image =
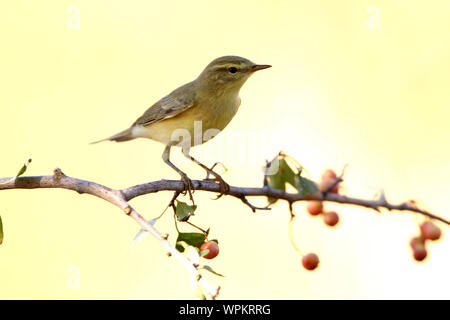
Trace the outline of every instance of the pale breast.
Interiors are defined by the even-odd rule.
[[[232,96],[223,96],[213,101],[206,99],[199,99],[198,103],[194,106],[174,117],[153,123],[146,127],[142,127],[135,131],[139,131],[139,136],[152,139],[167,144],[174,140],[179,141],[181,136],[184,140],[188,138],[191,140],[190,145],[192,146],[201,144],[213,137],[225,128],[235,115],[240,105],[241,101],[237,95]]]

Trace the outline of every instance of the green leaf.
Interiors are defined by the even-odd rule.
[[[188,205],[187,203],[180,201],[177,200],[176,211],[177,220],[180,221],[187,221],[191,215],[194,215],[194,213],[197,207],[196,205]]]
[[[0,244],[2,244],[4,235],[3,230],[3,228],[1,216],[0,217]]]
[[[25,173],[29,164],[33,161],[32,160],[30,157],[24,164],[17,174],[16,177],[18,177]]]
[[[181,252],[184,252],[188,247],[189,249],[189,245],[186,242],[182,241],[178,241],[176,244],[176,249]]]
[[[313,195],[317,194],[319,191],[317,184],[313,181],[309,179],[302,177],[298,174],[296,177],[296,187],[298,191],[301,195],[309,195],[307,194]]]
[[[196,232],[186,233],[180,232],[178,235],[176,242],[177,242],[176,247],[176,249],[180,251],[180,252],[184,252],[184,247],[178,244],[178,242],[183,241],[187,243],[187,244],[195,247],[199,249],[199,251],[201,246],[205,241],[205,235],[202,233],[194,233]]]
[[[283,176],[279,165],[276,173],[269,175],[267,175],[267,179],[268,187],[280,190],[285,191],[285,181],[283,178]],[[268,201],[271,203],[275,203],[278,199],[276,198],[268,197]],[[273,166],[275,161],[278,161],[278,157],[271,162],[270,167],[272,167]],[[269,168],[269,172],[273,172],[270,170]]]
[[[279,159],[279,169],[281,177],[283,181],[292,185],[295,189],[296,185],[296,173],[293,171],[284,158]]]
[[[286,190],[286,182],[295,188],[302,195],[314,195],[318,194],[319,190],[317,184],[313,181],[309,179],[305,178],[301,176],[302,172],[302,167],[295,168],[293,169],[289,164],[287,156],[281,154],[272,161],[269,166],[270,172],[275,172],[275,164],[278,164],[278,171],[271,175],[267,175],[268,186],[272,188],[284,191]],[[268,197],[269,203],[275,203],[278,199]]]
[[[218,276],[223,277],[225,276],[213,270],[210,266],[206,265],[205,265],[203,266],[202,267],[202,268]]]
[[[278,156],[271,162],[269,168],[268,172],[273,172],[277,163],[279,169],[273,174],[267,176],[268,186],[272,188],[284,191],[286,190],[286,183],[288,183],[294,187],[297,187],[296,180],[297,175],[287,162],[284,157]],[[278,200],[275,198],[268,197],[269,203],[274,203]]]
[[[0,184],[5,184],[10,183],[10,182],[15,180],[18,177],[22,175],[26,172],[28,166],[32,161],[32,159],[30,157],[24,164],[18,172],[15,177],[12,178]]]

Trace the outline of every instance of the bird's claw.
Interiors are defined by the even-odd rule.
[[[181,180],[182,180],[184,184],[184,188],[183,195],[189,194],[189,197],[193,204],[194,204],[193,194],[192,196],[192,194],[194,190],[192,180],[185,174],[181,174]]]
[[[218,182],[219,184],[220,190],[219,188],[220,193],[219,194],[214,200],[216,200],[220,198],[225,194],[229,193],[230,189],[230,187],[228,183],[226,183],[220,175],[212,173],[215,175],[215,179],[209,179],[211,178],[205,179],[205,180]]]
[[[227,194],[230,190],[230,186],[223,180],[221,180],[219,181],[220,185],[220,194],[213,200],[218,200],[220,198],[225,194]]]
[[[220,198],[225,194],[226,194],[230,191],[230,187],[224,180],[221,176],[214,171],[213,172],[214,167],[215,167],[220,164],[225,170],[225,173],[228,169],[222,163],[218,162],[217,162],[210,168],[208,168],[204,166],[202,167],[206,170],[207,174],[204,180],[207,181],[211,181],[218,182],[220,186],[220,194],[213,200],[216,200]],[[211,173],[215,178],[210,178]]]

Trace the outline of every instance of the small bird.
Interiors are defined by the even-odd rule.
[[[192,200],[192,183],[188,176],[170,161],[170,151],[172,146],[180,146],[185,156],[200,166],[219,181],[220,187],[220,196],[230,189],[228,185],[219,174],[198,161],[189,154],[190,147],[204,143],[226,127],[236,113],[241,103],[239,95],[240,88],[254,72],[271,67],[270,65],[262,65],[256,64],[245,58],[236,56],[223,56],[212,61],[195,80],[176,89],[158,101],[149,108],[126,130],[107,138],[93,143],[110,140],[111,141],[122,142],[142,137],[158,141],[166,145],[162,157],[164,161],[180,175]]]

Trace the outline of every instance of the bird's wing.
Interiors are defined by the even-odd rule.
[[[191,85],[190,83],[177,89],[167,96],[164,97],[148,109],[147,109],[143,115],[136,120],[133,126],[138,125],[146,126],[152,123],[171,118],[190,108],[194,106],[195,102],[195,90],[186,90],[186,86]]]

